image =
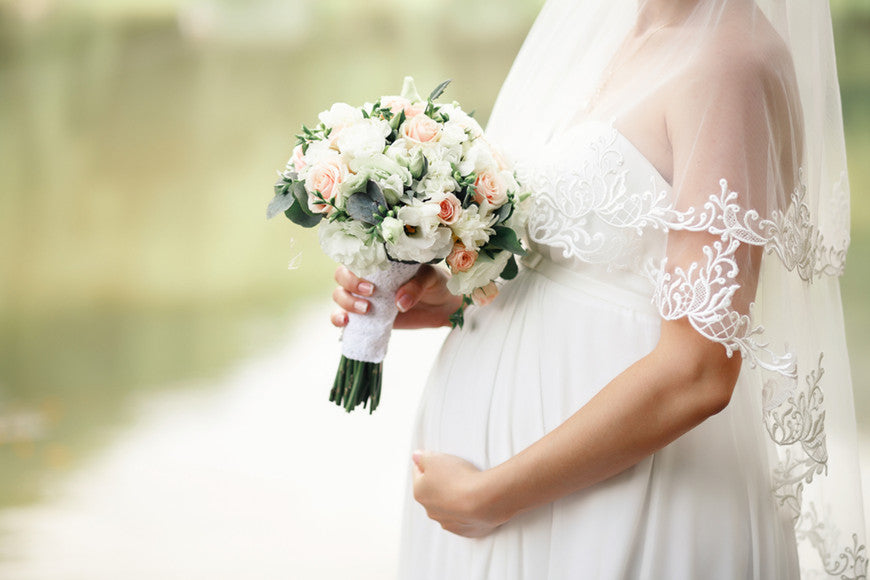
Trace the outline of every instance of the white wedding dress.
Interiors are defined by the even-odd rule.
[[[534,193],[527,234],[533,250],[515,280],[505,283],[492,305],[467,310],[465,326],[450,333],[432,371],[422,399],[413,447],[458,455],[485,469],[507,460],[562,423],[619,373],[652,350],[658,339],[661,316],[653,301],[652,265],[661,263],[667,235],[662,228],[671,188],[651,164],[611,123],[585,122],[550,140],[536,160],[527,160],[520,173]],[[512,519],[484,538],[470,539],[444,532],[407,493],[399,579],[478,580],[639,579],[662,580],[722,579],[790,579],[799,577],[793,523],[778,510],[772,489],[768,451],[771,444],[760,417],[762,391],[746,363],[729,406],[665,448],[613,478]]]

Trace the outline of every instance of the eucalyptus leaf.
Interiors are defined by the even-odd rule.
[[[521,255],[525,255],[526,252],[520,243],[514,230],[508,227],[498,225],[493,227],[494,233],[490,238],[486,245],[500,249],[509,251],[515,254]]]
[[[274,188],[274,192],[276,196],[282,195],[286,194],[292,183],[282,179],[275,183]]]
[[[294,223],[303,227],[310,228],[315,226],[319,223],[323,216],[323,214],[316,214],[309,211],[306,204],[303,209],[302,205],[294,200],[294,203],[284,212],[286,217]]]
[[[506,221],[510,217],[513,212],[514,206],[510,203],[505,203],[495,212],[497,217],[497,223],[502,223]]]
[[[268,220],[274,217],[274,216],[287,210],[292,206],[295,201],[294,195],[284,193],[276,195],[270,202],[268,205],[266,215]]]
[[[453,79],[447,79],[438,85],[432,92],[429,97],[429,101],[433,101],[442,95],[444,91],[451,81]]]
[[[368,198],[378,206],[382,206],[386,207],[388,205],[385,197],[380,187],[377,183],[373,181],[369,181],[366,188],[366,194]]]
[[[300,209],[309,215],[316,215],[309,209],[308,202],[308,194],[303,182],[298,181],[293,183],[290,192],[300,207]]]
[[[367,224],[373,225],[376,223],[375,216],[377,216],[379,203],[373,200],[365,193],[357,193],[350,196],[347,200],[345,210],[352,218]]]

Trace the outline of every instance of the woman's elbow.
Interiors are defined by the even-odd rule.
[[[673,328],[675,321],[663,325],[662,339],[659,346],[667,363],[678,379],[670,383],[684,395],[692,393],[693,406],[702,417],[712,416],[724,410],[729,404],[742,367],[742,357],[736,352],[728,356],[725,347],[702,336],[688,324],[680,324],[678,328]]]

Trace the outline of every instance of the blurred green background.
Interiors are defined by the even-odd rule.
[[[264,213],[276,172],[289,157],[293,132],[333,101],[360,103],[377,95],[398,92],[403,75],[414,74],[421,90],[452,77],[448,97],[477,108],[478,118],[485,120],[502,81],[542,1],[531,0],[0,0],[0,509],[40,501],[46,480],[62,476],[109,441],[129,421],[133,399],[181,387],[184,379],[218,377],[233,364],[281,339],[305,300],[329,295],[333,265],[320,254],[314,238],[283,220],[265,222]],[[870,148],[870,1],[834,0],[833,6],[852,195],[853,240],[842,284],[860,424],[870,430]]]

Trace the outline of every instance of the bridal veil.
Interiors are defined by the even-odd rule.
[[[757,387],[757,420],[766,430],[772,466],[771,491],[784,516],[793,520],[803,578],[866,578],[867,555],[856,442],[856,425],[839,287],[849,240],[849,198],[843,130],[830,15],[826,1],[702,0],[672,3],[686,6],[675,18],[648,30],[642,44],[626,56],[624,40],[635,28],[644,0],[547,0],[515,62],[496,103],[486,134],[513,160],[520,162],[565,128],[592,116],[619,125],[639,116],[648,102],[661,94],[680,95],[681,125],[667,130],[681,132],[682,149],[673,151],[673,166],[662,170],[672,185],[673,195],[630,196],[614,215],[617,226],[631,228],[656,227],[668,233],[666,259],[646,266],[656,305],[665,320],[686,317],[699,332],[742,358]],[[619,80],[618,67],[628,56],[638,60],[640,72]]]

